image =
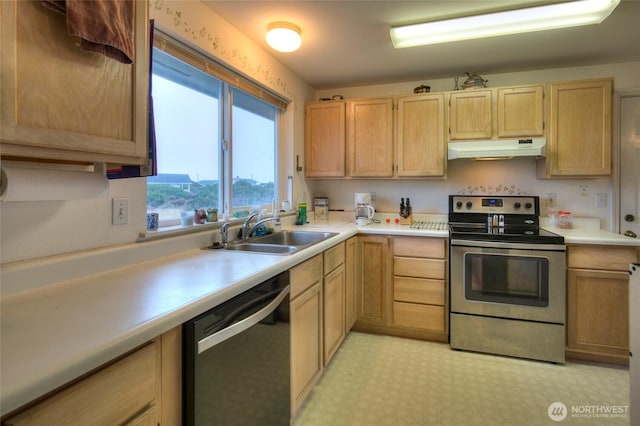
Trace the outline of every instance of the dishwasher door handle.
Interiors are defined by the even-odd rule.
[[[197,354],[200,354],[213,347],[234,336],[243,332],[264,319],[276,310],[280,304],[288,295],[290,291],[290,287],[288,284],[271,302],[259,311],[244,319],[230,326],[202,339],[197,342]]]

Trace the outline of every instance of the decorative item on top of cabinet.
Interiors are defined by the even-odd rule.
[[[347,101],[347,142],[348,174],[353,177],[393,177],[393,97],[375,98],[355,99]]]
[[[345,177],[346,136],[345,129],[346,124],[345,101],[322,101],[305,103],[305,154],[304,158],[305,168],[305,177],[313,178]]]
[[[520,137],[540,136],[544,135],[544,91],[542,85],[525,85],[449,92],[449,140],[479,140]]]
[[[552,83],[549,86],[549,123],[546,158],[538,160],[538,178],[610,176],[612,167],[612,112],[613,78]]]
[[[444,177],[446,174],[447,156],[445,130],[445,93],[430,94],[398,97],[397,134],[396,146],[397,168],[396,173],[398,177]]]
[[[0,1],[2,37],[0,44],[3,54],[0,76],[0,122],[2,156],[69,161],[108,162],[124,164],[145,164],[148,154],[147,128],[149,63],[148,1],[135,1],[135,42],[136,60],[134,64],[124,64],[97,53],[86,52],[76,46],[77,39],[68,35],[64,16],[47,9],[37,1]]]
[[[640,260],[640,247],[613,246],[569,245],[567,249],[567,343],[566,354],[567,358],[624,365],[628,365],[629,355],[629,326],[628,293],[629,278],[628,265]]]

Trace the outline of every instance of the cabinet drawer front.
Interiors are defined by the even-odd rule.
[[[438,331],[443,331],[445,326],[445,307],[401,302],[394,302],[394,325],[402,327],[407,327]]]
[[[398,237],[393,239],[393,252],[395,256],[423,257],[427,258],[446,259],[446,240],[441,239],[418,237]]]
[[[46,399],[38,404],[7,420],[6,424],[17,425],[49,425],[56,419],[64,419],[64,424],[75,425],[104,424],[121,424],[155,404],[158,386],[159,360],[159,344],[153,342]]]
[[[445,284],[444,280],[440,280],[400,277],[396,276],[394,279],[394,300],[398,301],[436,305],[444,306],[445,294]]]
[[[569,268],[575,268],[603,270],[628,271],[629,264],[638,261],[638,253],[639,249],[637,247],[607,246],[576,246],[570,245],[567,250],[567,262]]]
[[[445,279],[445,260],[439,260],[403,257],[394,257],[394,275],[423,278]]]
[[[322,270],[323,261],[322,260],[322,253],[290,269],[290,290],[291,288],[290,298],[293,299],[315,283],[321,280],[323,275]]]
[[[343,242],[329,249],[324,252],[324,274],[327,274],[335,269],[340,265],[344,263],[345,253],[345,243]]]

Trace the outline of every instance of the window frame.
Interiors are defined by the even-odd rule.
[[[197,49],[178,40],[156,28],[153,37],[153,47],[214,77],[220,81],[220,95],[219,99],[220,107],[219,120],[218,167],[219,191],[218,195],[219,213],[219,219],[222,219],[222,212],[228,211],[233,218],[233,210],[249,208],[253,206],[233,206],[233,143],[232,126],[233,90],[238,89],[257,99],[275,107],[274,124],[274,197],[278,198],[279,186],[278,164],[279,158],[279,126],[281,118],[287,107],[289,101],[271,90],[259,85],[214,59],[209,55]],[[167,228],[173,225],[179,225],[179,219],[160,220],[160,228]],[[262,204],[260,208],[271,207]]]

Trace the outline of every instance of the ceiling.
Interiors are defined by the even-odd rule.
[[[389,27],[397,25],[464,15],[476,12],[489,12],[511,7],[538,5],[550,2],[546,0],[500,0],[392,1],[344,0],[340,1],[310,0],[269,1],[233,0],[229,1],[201,0],[212,10],[266,50],[317,90],[364,85],[465,76],[464,72],[477,72],[481,75],[539,69],[592,65],[640,60],[640,0],[623,0],[602,24],[539,32],[400,49],[394,49],[389,38]],[[280,53],[269,48],[264,40],[265,29],[270,22],[285,20],[301,27],[303,43],[298,52]]]

